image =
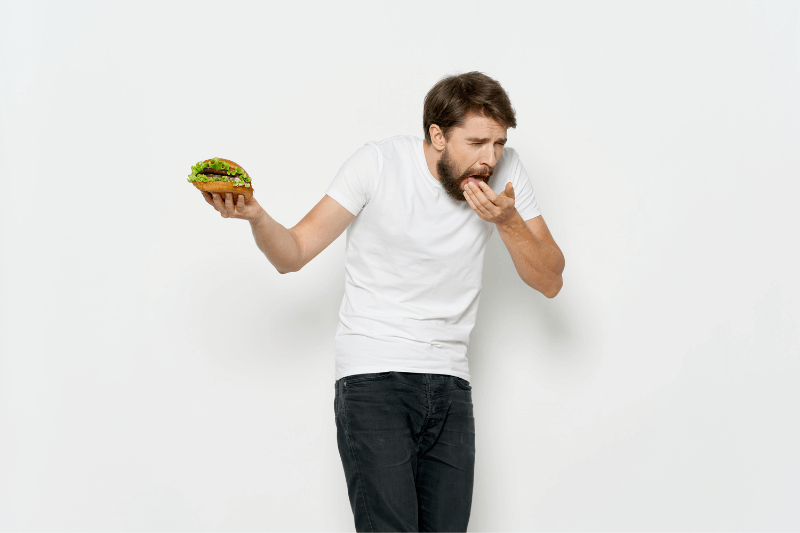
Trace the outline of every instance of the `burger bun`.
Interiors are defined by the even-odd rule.
[[[225,194],[229,192],[233,194],[234,203],[240,194],[245,196],[245,200],[250,200],[253,195],[253,187],[237,186],[225,181],[220,181],[198,182],[192,182],[199,190],[213,194],[218,193],[225,197]]]
[[[192,182],[199,190],[213,194],[218,193],[222,195],[224,200],[225,194],[229,192],[233,194],[234,203],[237,199],[237,196],[241,194],[245,196],[245,200],[250,200],[253,195],[253,190],[252,185],[249,187],[239,185],[238,187],[227,180],[228,176],[227,171],[215,169],[205,169],[199,173],[206,176],[220,175],[220,181],[209,181],[205,182],[197,181]],[[215,158],[220,161],[224,162],[233,167],[239,168],[249,177],[246,171],[238,164],[230,160],[222,158]],[[207,163],[215,159],[208,159],[202,162]]]

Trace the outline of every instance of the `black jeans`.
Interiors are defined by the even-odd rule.
[[[466,531],[470,514],[473,489],[475,449],[475,428],[470,384],[465,380],[449,375],[394,372],[381,372],[350,376],[337,380],[334,405],[338,447],[343,466],[357,531]]]

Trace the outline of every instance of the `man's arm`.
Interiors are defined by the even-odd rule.
[[[326,248],[343,233],[355,216],[333,199],[326,195],[297,225],[288,230],[270,218],[266,211],[257,222],[251,224],[254,237],[258,246],[280,273],[284,274],[298,271]]]
[[[355,216],[327,195],[292,229],[287,229],[269,216],[253,197],[245,202],[244,195],[239,195],[237,202],[233,202],[232,194],[228,193],[224,198],[217,194],[203,193],[204,198],[225,218],[236,218],[245,219],[250,222],[253,235],[258,247],[280,274],[298,271],[332,242],[346,229]]]
[[[298,271],[326,248],[341,235],[353,220],[355,216],[330,196],[325,195],[315,207],[296,225],[290,231],[297,240],[299,248],[299,258],[291,271]]]
[[[290,231],[272,219],[260,205],[254,196],[245,201],[245,195],[239,195],[234,199],[232,193],[221,194],[202,191],[203,196],[207,202],[218,211],[223,218],[234,218],[247,220],[251,224],[251,228],[258,247],[279,272],[285,273],[289,267],[297,262],[300,251],[296,240]]]
[[[498,196],[484,181],[477,184],[467,184],[464,194],[470,205],[481,218],[495,224],[502,239],[510,253],[517,272],[525,283],[549,298],[556,297],[563,284],[562,275],[565,263],[564,257],[549,231],[542,217],[538,216],[525,222],[515,207],[515,195],[512,183],[508,182],[504,191]]]
[[[558,294],[563,284],[562,274],[565,266],[565,260],[563,254],[553,238],[542,216],[538,216],[524,222],[517,211],[507,223],[495,225],[511,256],[516,269],[518,273],[524,282],[547,297],[552,298]]]
[[[251,229],[257,246],[279,273],[284,274],[292,271],[293,266],[298,263],[300,256],[300,249],[298,241],[291,231],[271,218],[266,212],[262,210],[261,217],[251,221]]]

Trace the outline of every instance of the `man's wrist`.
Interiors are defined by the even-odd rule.
[[[508,230],[516,226],[518,227],[521,222],[524,226],[524,222],[521,217],[518,211],[514,208],[512,216],[508,220],[503,223],[496,223],[498,230]]]
[[[259,213],[254,219],[250,219],[249,221],[252,227],[254,228],[261,225],[265,222],[266,222],[266,212],[262,209]]]

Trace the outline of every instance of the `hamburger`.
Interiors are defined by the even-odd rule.
[[[251,199],[253,195],[253,189],[251,183],[251,179],[245,170],[235,162],[225,159],[215,157],[198,163],[191,168],[191,173],[188,180],[198,189],[212,194],[219,193],[224,197],[227,192],[233,193],[234,202],[239,194],[245,195],[245,200]]]

